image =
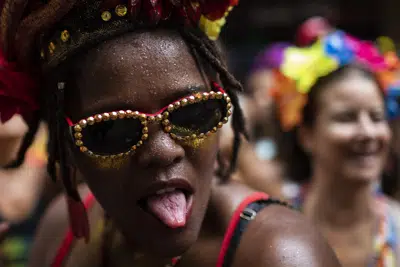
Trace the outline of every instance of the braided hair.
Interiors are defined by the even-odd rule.
[[[63,141],[67,132],[68,126],[64,118],[64,96],[65,84],[59,82],[54,90],[54,83],[50,83],[46,85],[49,90],[43,90],[40,115],[33,121],[29,123],[29,132],[25,135],[23,143],[16,160],[6,167],[13,168],[20,166],[24,159],[25,154],[32,142],[38,127],[37,126],[40,119],[44,119],[48,124],[49,129],[48,152],[48,172],[53,181],[57,180],[56,163],[59,163],[61,180],[69,197],[80,202],[80,197],[77,191],[77,185],[73,178],[73,174],[70,167],[66,164],[67,154],[67,149],[66,145]],[[182,25],[178,28],[179,33],[188,45],[197,61],[205,62],[218,76],[225,90],[231,99],[234,109],[232,121],[232,127],[234,132],[233,149],[230,164],[227,168],[222,167],[225,165],[221,162],[221,157],[217,157],[220,168],[217,173],[223,182],[228,180],[231,174],[235,171],[242,134],[247,138],[243,113],[239,105],[237,93],[242,90],[242,86],[229,71],[222,54],[215,42],[210,40],[205,34],[198,29]],[[15,55],[16,58],[20,58],[20,62],[26,63],[28,47],[29,39],[33,32],[45,29],[45,25],[50,24],[57,20],[58,18],[46,16],[39,17],[33,16],[40,20],[36,22],[37,28],[33,29],[32,17],[23,20],[18,31],[21,35],[21,42],[16,39],[15,47],[19,50],[25,48],[27,49]],[[55,1],[51,1],[45,9],[52,10],[57,9],[59,12],[56,16],[61,18],[75,4],[76,0],[72,0],[66,1],[59,0]],[[124,30],[117,31],[111,36],[106,37],[102,35],[104,31],[99,34],[92,34],[90,37],[90,43],[79,49],[82,51],[94,46],[102,41],[128,31]],[[3,8],[2,23],[9,23],[11,27],[15,22],[12,18],[11,13],[14,9],[6,4],[13,1],[6,1],[5,8],[9,8],[7,13]],[[49,7],[50,3],[58,2],[59,6],[53,5]],[[31,62],[35,62],[36,59],[29,58]],[[10,45],[2,48],[10,49]]]

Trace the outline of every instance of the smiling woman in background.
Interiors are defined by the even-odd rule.
[[[400,209],[398,204],[384,196],[376,187],[379,182],[386,162],[391,136],[391,132],[386,118],[385,93],[395,82],[390,64],[371,43],[359,40],[341,31],[336,30],[316,40],[311,46],[304,48],[292,47],[282,50],[282,61],[280,67],[276,72],[276,82],[274,94],[281,133],[278,146],[280,159],[285,165],[288,176],[293,180],[303,185],[302,190],[293,201],[319,228],[328,240],[345,267],[391,267],[400,266],[399,250],[400,220]]]
[[[27,93],[17,99],[41,100],[41,108],[49,123],[49,169],[52,177],[56,178],[55,165],[60,164],[59,174],[67,193],[55,201],[43,219],[32,254],[31,266],[64,266],[83,267],[106,266],[246,266],[294,267],[298,266],[339,267],[336,257],[321,236],[299,214],[264,195],[228,179],[234,169],[241,136],[245,133],[243,120],[236,94],[242,87],[228,71],[214,41],[225,21],[225,17],[239,1],[178,1],[118,1],[112,0],[68,1],[64,0],[44,1],[31,0],[25,5],[8,5],[2,12],[2,24],[8,31],[0,37],[6,40],[2,48],[7,59],[17,59],[18,73],[28,81],[38,69],[44,87],[38,99],[34,97],[36,87],[2,88],[6,96],[22,88]],[[233,157],[227,169],[221,169],[219,177],[214,174],[220,140],[217,132],[227,121],[231,114],[234,133]],[[88,186],[78,191],[76,175],[79,170]],[[27,112],[24,117],[32,124]],[[36,109],[35,105],[28,105],[29,109]],[[12,71],[9,66],[2,71]]]

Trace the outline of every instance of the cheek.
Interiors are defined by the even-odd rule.
[[[72,156],[74,165],[80,169],[82,173],[92,175],[96,173],[100,173],[104,172],[108,173],[122,170],[129,167],[130,160],[129,156],[110,158],[112,157],[105,158],[95,157],[91,157],[81,152],[76,148],[72,148],[72,152],[70,153]]]
[[[393,140],[394,142],[396,138],[393,139],[393,134],[389,126],[387,125],[383,125],[385,126],[382,126],[378,134],[378,137],[383,148],[383,152],[387,155],[389,152],[392,142]]]
[[[354,135],[354,127],[344,125],[332,124],[331,125],[327,124],[324,128],[319,131],[317,137],[318,140],[320,145],[324,145],[324,143],[327,145],[332,145],[337,146],[344,145],[351,141]]]
[[[88,166],[92,166],[96,169],[100,171],[117,171],[125,168],[128,167],[130,161],[130,157],[124,157],[120,158],[110,158],[104,159],[96,158],[90,159],[90,162],[88,162]]]
[[[194,172],[198,178],[197,183],[198,188],[202,188],[198,191],[202,193],[202,198],[205,202],[208,198],[208,195],[212,179],[214,177],[216,158],[218,152],[219,146],[219,138],[218,134],[214,134],[199,143],[195,142],[197,143],[185,147],[186,151],[186,159],[191,166]]]
[[[201,168],[203,166],[213,165],[216,159],[216,156],[218,152],[219,144],[219,134],[214,134],[204,139],[197,139],[185,142],[183,145],[186,151],[186,155],[191,163],[197,168]]]
[[[353,127],[348,126],[344,125],[330,124],[326,124],[322,126],[324,127],[319,127],[314,135],[314,149],[313,153],[316,157],[329,158],[333,158],[340,157],[344,153],[354,137],[354,131]]]
[[[83,176],[84,182],[86,182],[92,191],[104,205],[103,200],[109,195],[119,195],[123,186],[123,180],[117,178],[124,176],[128,172],[131,161],[129,157],[109,159],[92,158],[75,149],[72,153],[73,164]]]
[[[357,126],[352,125],[338,124],[332,124],[330,125],[325,125],[325,127],[319,131],[316,136],[317,148],[321,148],[329,154],[333,155],[336,153],[346,152],[351,144],[353,144],[356,139],[358,134],[358,130]],[[382,123],[375,128],[371,138],[376,141],[380,143],[384,148],[389,146],[392,138],[392,134],[388,124]]]
[[[83,175],[89,186],[95,190],[102,186],[108,187],[116,184],[107,184],[111,181],[116,181],[111,177],[123,177],[127,175],[131,176],[132,161],[132,157],[112,158],[105,159],[97,158],[91,158],[74,148],[73,147],[70,154],[73,159],[71,163],[76,166]],[[202,176],[203,181],[213,178],[214,165],[219,147],[219,134],[217,133],[203,139],[196,139],[180,143],[184,147],[185,151],[186,162],[193,166],[190,168],[196,172],[198,176]]]

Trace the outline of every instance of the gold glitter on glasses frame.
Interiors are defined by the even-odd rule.
[[[141,113],[137,111],[134,112],[130,110],[98,114],[87,118],[72,126],[74,140],[77,147],[79,147],[80,151],[91,157],[107,159],[110,158],[117,158],[130,155],[136,151],[148,138],[148,123],[157,122],[161,122],[163,127],[164,132],[168,133],[174,139],[180,141],[187,141],[195,139],[203,139],[218,131],[218,129],[228,122],[228,118],[232,115],[232,105],[229,97],[226,93],[210,91],[212,92],[197,93],[197,94],[186,97],[171,104],[167,107],[161,113],[154,116]],[[82,132],[84,128],[89,127],[94,124],[116,119],[139,119],[143,126],[141,139],[138,143],[131,147],[129,151],[113,155],[98,155],[88,149],[83,142],[83,136]],[[210,131],[196,135],[196,134],[182,137],[171,133],[172,125],[168,119],[171,111],[173,112],[185,106],[209,100],[210,99],[216,99],[220,100],[224,99],[226,103],[226,116],[214,127]]]

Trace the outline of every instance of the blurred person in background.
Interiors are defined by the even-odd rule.
[[[382,180],[382,191],[386,194],[400,201],[400,141],[400,114],[399,114],[391,119],[390,124],[393,134],[391,150]],[[397,97],[400,97],[399,93]]]
[[[48,182],[46,170],[47,156],[46,158],[47,128],[45,124],[36,123],[30,130],[20,115],[13,115],[8,112],[2,112],[0,116],[0,267],[18,267],[27,266],[27,261],[36,227],[46,205],[59,191],[52,182]],[[15,87],[12,97],[2,99],[0,106],[3,108],[16,103],[15,94],[23,92],[25,88],[21,87],[21,79],[15,79],[16,72],[3,73],[3,70],[8,67],[0,51],[0,92],[3,97],[3,89],[12,83]],[[0,11],[6,1],[0,0]],[[0,44],[4,45],[1,39]],[[23,155],[20,151],[24,151]]]
[[[47,202],[54,196],[54,192],[52,182],[48,182],[46,170],[47,157],[46,155],[47,133],[46,125],[43,123],[39,126],[36,133],[29,131],[27,126],[21,116],[15,115],[10,120],[5,123],[0,123],[0,162],[3,167],[0,171],[0,222],[7,222],[10,226],[7,232],[0,242],[0,257],[3,262],[4,266],[26,266],[30,248],[35,230],[38,222]],[[26,145],[25,141],[28,135],[34,135],[34,141],[24,156],[19,155],[18,152],[21,147]],[[15,161],[23,161],[20,167],[14,168]]]
[[[384,95],[397,82],[390,64],[372,43],[359,40],[339,30],[335,30],[322,36],[306,47],[289,47],[282,52],[282,61],[275,73],[275,84],[272,90],[277,110],[278,128],[282,132],[277,135],[278,145],[278,156],[284,166],[288,177],[300,185],[302,189],[293,200],[293,204],[304,212],[307,217],[317,225],[328,240],[344,267],[391,267],[400,266],[398,237],[400,233],[400,209],[398,203],[383,195],[377,185],[382,175],[390,147],[391,132],[386,115],[391,111],[386,109],[385,100],[390,99],[390,94]]]
[[[255,189],[263,191],[271,195],[279,197],[285,197],[285,189],[282,193],[282,173],[279,164],[274,159],[276,152],[275,142],[272,138],[273,134],[271,131],[273,111],[272,99],[268,91],[271,86],[273,77],[272,70],[280,60],[279,57],[279,51],[290,45],[284,42],[272,44],[265,49],[255,58],[253,66],[249,74],[245,92],[239,95],[239,100],[241,104],[246,121],[246,128],[250,138],[248,143],[245,139],[238,155],[238,168],[232,178],[243,182]],[[232,145],[233,133],[231,128],[227,127],[222,129],[223,138],[221,140],[221,151],[223,159],[229,159],[232,152]]]
[[[387,104],[389,112],[388,116],[393,134],[391,150],[389,156],[389,157],[382,180],[381,185],[382,191],[386,194],[399,200],[400,200],[400,148],[400,84],[393,84],[388,91]],[[396,47],[392,39],[386,36],[382,36],[378,38],[377,42],[381,51],[391,64],[393,70],[393,74],[400,82],[400,61],[397,54]]]
[[[22,144],[24,137],[27,132],[27,126],[20,116],[17,115],[4,124],[0,123],[0,150],[2,151],[0,161],[3,167],[0,171],[0,188],[1,192],[0,205],[0,214],[3,219],[10,222],[17,223],[23,221],[29,216],[39,200],[46,177],[46,157],[45,150],[47,135],[45,125],[41,125],[36,136],[35,141],[26,154],[24,158],[24,164],[19,168],[15,169],[10,167],[10,163],[18,157],[18,152]]]
[[[202,1],[195,5],[188,1],[130,1],[128,6],[125,1],[50,1],[30,8],[29,1],[27,6],[21,4],[13,9],[4,9],[2,15],[10,31],[0,36],[13,44],[25,46],[33,50],[22,49],[4,50],[6,59],[17,59],[17,66],[29,66],[34,68],[21,68],[19,74],[28,78],[40,68],[44,85],[29,89],[43,88],[39,103],[47,103],[39,107],[32,104],[33,110],[42,108],[49,123],[49,171],[54,180],[59,174],[67,193],[52,205],[41,224],[31,262],[33,266],[175,266],[276,266],[339,266],[336,258],[314,227],[308,226],[299,214],[279,205],[263,193],[257,193],[245,186],[229,180],[230,171],[235,169],[234,157],[225,176],[214,177],[213,167],[219,148],[219,135],[216,130],[227,122],[232,108],[234,135],[239,138],[244,132],[244,123],[236,93],[241,86],[229,72],[211,38],[210,32],[221,29],[227,10],[238,3],[215,5],[215,1]],[[87,191],[83,200],[79,194],[75,174],[81,170],[93,194]],[[6,97],[16,90],[12,85],[3,89]],[[35,58],[42,56],[43,61],[36,65]],[[57,162],[61,168],[59,173],[54,172]],[[221,82],[227,93],[217,84],[216,80]],[[76,242],[83,237],[88,244]],[[23,96],[35,103],[35,97]],[[18,33],[15,37],[11,30],[16,28]],[[27,29],[25,21],[33,22]],[[95,223],[91,229],[88,218]],[[240,139],[234,138],[238,148]],[[89,243],[89,232],[94,236]],[[68,212],[71,224],[67,223]]]
[[[388,160],[379,185],[383,193],[400,201],[400,172],[399,168],[400,164],[400,112],[398,112],[398,100],[400,96],[399,86],[395,85],[390,88],[390,93],[392,99],[389,104],[391,111],[388,116],[393,135]],[[299,26],[296,36],[296,44],[299,46],[308,46],[312,44],[317,40],[335,30],[335,28],[331,25],[327,19],[323,17],[316,16],[308,19]],[[395,44],[391,38],[386,36],[382,36],[377,39],[377,46],[388,62],[388,67],[394,71],[390,74],[397,77],[396,79],[400,80],[400,75],[399,60]]]

